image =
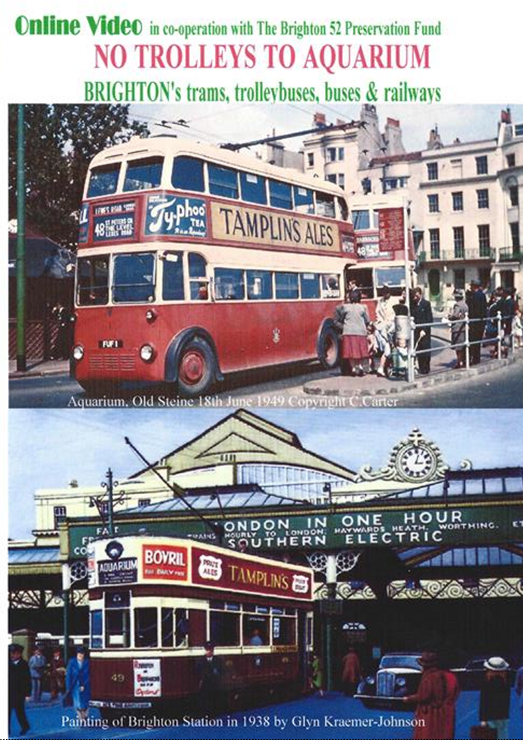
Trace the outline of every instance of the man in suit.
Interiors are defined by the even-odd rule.
[[[414,334],[414,341],[417,351],[422,353],[417,356],[419,372],[421,375],[430,373],[431,353],[423,351],[431,349],[431,326],[421,326],[420,328],[416,328]],[[423,298],[422,289],[418,287],[414,289],[412,304],[412,316],[416,325],[432,324],[433,320],[432,309],[429,301]]]
[[[27,663],[23,658],[23,647],[15,643],[10,646],[9,650],[10,654],[8,679],[9,683],[8,691],[9,701],[9,725],[13,709],[20,726],[20,734],[25,735],[30,729],[25,710],[25,704],[26,698],[30,696],[32,687],[29,668]]]
[[[199,694],[203,711],[210,714],[215,714],[219,708],[219,694],[221,685],[222,669],[221,659],[214,655],[214,647],[213,643],[208,641],[204,644],[205,654],[198,663],[199,690]]]
[[[484,320],[487,316],[487,303],[486,298],[482,290],[480,281],[476,279],[472,279],[470,283],[470,291],[467,297],[468,313],[469,320],[475,319],[469,325],[469,341],[471,342],[469,355],[471,365],[475,365],[480,363],[481,353],[481,343],[485,329],[485,322]]]

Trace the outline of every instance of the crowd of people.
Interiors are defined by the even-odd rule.
[[[353,280],[348,287],[344,303],[336,308],[334,324],[341,337],[340,364],[342,375],[362,376],[368,371],[382,377],[406,375],[408,363],[410,330],[409,324],[402,326],[397,317],[411,317],[414,323],[413,345],[419,375],[430,374],[432,347],[432,326],[435,322],[431,302],[424,298],[422,288],[416,286],[408,296],[405,290],[397,297],[388,286],[383,287],[381,297],[377,300],[375,321],[371,320],[367,306],[362,303],[362,292]],[[522,308],[518,303],[514,289],[498,287],[487,297],[478,280],[472,279],[469,290],[454,290],[452,305],[443,320],[450,325],[450,342],[456,353],[456,369],[467,367],[467,345],[468,349],[468,365],[480,364],[482,347],[488,347],[492,358],[507,356],[511,347],[521,348],[523,344]]]

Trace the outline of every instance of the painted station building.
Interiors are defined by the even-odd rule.
[[[500,630],[500,625],[521,623],[523,587],[523,468],[476,469],[466,460],[458,470],[450,470],[440,449],[417,429],[396,444],[382,468],[374,469],[364,464],[354,471],[305,448],[296,434],[245,410],[239,410],[152,464],[130,475],[113,490],[113,533],[110,528],[106,488],[81,487],[74,483],[66,489],[37,491],[35,540],[9,543],[9,607],[10,633],[30,629],[42,639],[62,641],[65,633],[77,642],[87,640],[88,628],[86,555],[88,544],[98,537],[132,534],[184,537],[313,567],[316,575],[316,629],[320,647],[327,631],[334,661],[350,642],[358,643],[363,656],[391,650],[415,650],[430,641],[455,652],[457,658],[491,651],[519,657],[523,654],[523,639],[517,630]]]

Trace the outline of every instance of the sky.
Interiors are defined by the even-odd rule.
[[[29,538],[35,525],[33,495],[36,488],[64,488],[74,478],[83,486],[98,485],[104,478],[107,468],[111,465],[116,479],[123,480],[144,466],[123,440],[126,435],[151,463],[201,433],[233,411],[225,409],[121,409],[52,410],[12,409],[9,413],[9,536],[13,538]],[[256,414],[298,434],[304,447],[356,471],[367,463],[378,468],[387,464],[390,449],[416,426],[439,446],[448,465],[456,469],[464,458],[471,460],[475,468],[522,465],[520,434],[523,422],[523,410],[402,409],[300,410],[256,410]]]
[[[269,105],[261,104],[182,104],[174,106],[139,105],[131,106],[131,114],[148,123],[152,134],[169,133],[168,129],[156,126],[154,122],[185,120],[189,122],[189,127],[172,126],[172,131],[180,136],[193,138],[210,143],[240,142],[271,135],[274,128],[278,134],[312,128],[313,114],[317,111],[326,114],[328,123],[335,123],[337,118],[345,120],[359,119],[360,105],[289,104]],[[444,144],[450,144],[457,138],[466,141],[496,137],[502,105],[437,105],[377,104],[381,132],[388,117],[399,118],[402,126],[404,144],[408,152],[425,148],[430,129],[437,125]],[[523,122],[523,105],[511,106],[513,122]],[[286,148],[297,150],[301,144],[302,137],[285,141]]]

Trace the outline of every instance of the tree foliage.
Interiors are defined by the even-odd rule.
[[[109,146],[127,141],[133,135],[148,135],[148,127],[129,116],[129,105],[25,105],[25,167],[26,189],[26,222],[29,227],[49,237],[61,245],[75,249],[77,241],[79,212],[85,177],[90,161],[95,154]],[[9,218],[16,218],[17,112],[17,106],[12,104],[9,108]]]

